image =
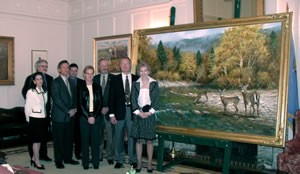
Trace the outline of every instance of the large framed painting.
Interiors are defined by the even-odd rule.
[[[31,71],[33,74],[36,70],[36,69],[35,65],[38,60],[42,59],[47,60],[48,58],[48,51],[46,50],[32,50],[31,53]]]
[[[157,130],[163,132],[176,133],[187,135],[213,138],[278,147],[284,147],[286,129],[289,64],[291,33],[291,24],[292,12],[267,16],[203,23],[182,25],[151,29],[135,30],[133,38],[133,55],[132,60],[136,64],[140,61],[147,62],[152,68],[152,76],[159,81],[160,91],[160,109],[157,113]]]
[[[0,36],[0,85],[14,85],[14,37],[12,37]]]
[[[96,70],[98,65],[98,60],[102,59],[103,58],[108,59],[110,64],[110,70],[108,71],[116,73],[120,72],[119,62],[121,57],[127,57],[131,58],[131,49],[132,49],[131,45],[131,41],[132,35],[130,34],[126,34],[122,35],[119,35],[103,37],[95,38],[94,41],[94,66]]]

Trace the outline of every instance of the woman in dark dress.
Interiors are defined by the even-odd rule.
[[[159,90],[158,86],[158,82],[149,76],[150,70],[150,66],[143,62],[138,65],[137,70],[140,76],[140,77],[137,81],[133,83],[132,87],[131,98],[132,110],[134,114],[133,118],[132,131],[131,136],[137,140],[136,148],[138,163],[136,170],[136,172],[140,172],[142,167],[142,160],[141,162],[142,154],[142,140],[145,140],[147,143],[148,169],[148,173],[152,173],[152,167],[153,145],[153,140],[156,138],[155,113],[158,109]]]
[[[92,157],[92,162],[94,169],[99,169],[99,156],[100,134],[100,125],[102,117],[101,116],[102,103],[103,103],[101,91],[103,91],[99,85],[93,83],[94,72],[94,68],[91,66],[87,66],[84,68],[83,75],[85,80],[85,84],[81,85],[79,88],[79,103],[82,115],[80,117],[80,129],[82,152],[82,164],[84,169],[87,170],[89,163],[89,141],[91,145]]]
[[[43,85],[43,75],[41,72],[37,72],[32,75],[32,84],[31,88],[27,91],[25,105],[25,109],[26,121],[29,122],[29,135],[32,143],[33,155],[32,159],[31,160],[31,165],[39,169],[46,169],[43,167],[45,166],[40,164],[39,157],[39,153],[41,142],[45,142],[46,141],[47,133],[46,107],[48,95],[47,91],[42,87]]]

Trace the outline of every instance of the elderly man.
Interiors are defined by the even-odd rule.
[[[138,76],[131,74],[131,60],[126,57],[125,58],[121,58],[120,63],[121,73],[112,80],[111,87],[109,105],[109,110],[111,122],[115,127],[115,148],[116,162],[114,168],[118,169],[120,168],[124,168],[125,157],[124,142],[125,130],[127,130],[128,136],[128,148],[129,162],[135,169],[137,165],[137,161],[134,138],[130,137],[131,132],[132,120],[132,115],[130,97],[130,90],[133,82],[137,80]]]
[[[48,63],[47,61],[43,59],[39,59],[35,64],[35,67],[37,72],[41,72],[43,75],[43,82],[44,80],[43,87],[45,89],[47,89],[48,93],[48,99],[46,107],[47,112],[46,115],[48,124],[49,136],[51,132],[50,124],[50,120],[51,102],[51,91],[50,86],[53,80],[53,77],[47,74],[48,67]],[[47,156],[47,142],[43,142],[41,143],[40,154],[40,160],[49,161],[53,160]],[[23,98],[26,99],[26,95],[29,88],[30,89],[32,81],[32,74],[26,78],[22,91]],[[33,153],[32,148],[32,144],[31,142],[28,146],[29,153],[31,158],[32,158]]]
[[[93,80],[95,84],[99,84],[102,88],[103,102],[103,107],[101,113],[103,116],[104,121],[101,122],[105,124],[101,124],[100,137],[100,160],[104,159],[103,158],[104,138],[104,126],[106,130],[106,154],[109,166],[110,164],[111,166],[114,162],[113,163],[114,157],[114,144],[113,140],[114,132],[114,126],[110,121],[110,119],[108,113],[109,109],[108,104],[110,87],[111,79],[112,79],[114,75],[108,72],[109,70],[109,63],[107,59],[100,59],[98,62],[98,68],[99,74],[95,76]]]

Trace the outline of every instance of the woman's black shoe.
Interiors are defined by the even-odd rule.
[[[147,169],[148,174],[149,173],[152,173],[153,171],[153,169]]]
[[[83,166],[83,168],[84,170],[88,170],[89,167]]]
[[[41,165],[41,167],[37,166],[35,162],[36,161],[31,160],[31,166],[33,163],[34,168],[40,169],[41,170],[45,170],[45,169],[44,165]]]
[[[142,168],[138,169],[137,167],[136,169],[136,173],[142,172],[141,171]]]

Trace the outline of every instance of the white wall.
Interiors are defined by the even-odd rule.
[[[48,52],[49,74],[55,76],[57,75],[56,67],[59,60],[68,58],[68,6],[67,2],[60,0],[45,0],[41,1],[35,0],[0,0],[0,36],[12,36],[15,40],[14,47],[15,59],[14,63],[15,77],[15,85],[7,86],[0,86],[0,94],[1,98],[0,103],[0,108],[10,108],[16,106],[24,106],[24,101],[21,94],[21,90],[23,86],[25,78],[31,73],[31,50],[47,50]]]
[[[137,29],[143,29],[152,27],[169,26],[169,21],[170,9],[173,5],[176,9],[176,20],[175,24],[182,24],[193,23],[193,0],[70,0],[69,3],[69,49],[70,61],[78,64],[80,69],[79,72],[81,77],[81,71],[85,65],[93,65],[93,39],[97,37],[116,35],[131,33]]]

